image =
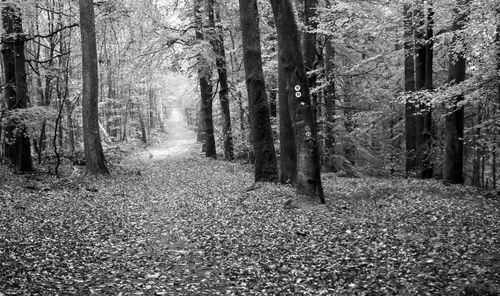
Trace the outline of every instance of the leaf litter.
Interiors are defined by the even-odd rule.
[[[112,176],[100,178],[77,176],[61,180],[40,180],[42,190],[31,190],[16,185],[0,186],[0,295],[463,295],[469,290],[499,293],[500,213],[498,200],[485,198],[477,189],[460,186],[445,186],[436,181],[361,178],[353,179],[325,175],[323,180],[328,204],[309,207],[286,208],[283,204],[295,193],[287,186],[264,184],[252,187],[252,175],[250,166],[202,158],[195,150],[199,148],[190,143],[193,149],[153,158],[147,153],[135,152],[115,166]]]

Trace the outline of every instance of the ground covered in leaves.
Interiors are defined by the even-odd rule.
[[[136,152],[114,165],[111,177],[95,179],[76,174],[59,178],[36,175],[12,175],[2,170],[0,193],[0,295],[392,295],[500,295],[500,208],[498,199],[485,197],[481,192],[466,187],[442,185],[434,181],[338,178],[333,175],[324,175],[327,204],[300,208],[285,205],[294,191],[284,186],[260,185],[252,188],[252,170],[249,166],[203,158],[187,132],[182,132],[169,142]]]

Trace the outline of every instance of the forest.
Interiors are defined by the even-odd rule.
[[[207,0],[1,0],[0,113],[0,296],[18,295],[500,295],[500,197],[497,150],[500,140],[500,4],[497,0],[249,0],[229,1]]]

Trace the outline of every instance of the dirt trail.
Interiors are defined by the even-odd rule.
[[[196,141],[196,136],[194,131],[188,129],[186,125],[183,121],[177,120],[170,120],[165,123],[168,135],[168,139],[165,143],[157,144],[152,146],[147,149],[151,156],[157,159],[163,159],[172,156],[177,156],[188,151],[193,145]]]

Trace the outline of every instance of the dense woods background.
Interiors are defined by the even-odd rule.
[[[302,89],[312,105],[323,172],[333,171],[342,175],[409,176],[444,179],[449,182],[470,184],[487,188],[497,188],[497,164],[500,49],[499,9],[497,1],[444,1],[395,1],[375,3],[370,1],[295,1],[293,11],[297,18],[299,44],[291,52],[301,53],[308,78]],[[164,120],[171,109],[181,109],[188,123],[196,129],[208,157],[259,160],[252,147],[260,141],[251,126],[252,117],[259,119],[255,123],[270,121],[271,130],[265,137],[272,137],[279,161],[282,182],[296,182],[287,175],[286,163],[296,163],[298,158],[288,151],[287,119],[286,95],[278,95],[293,86],[280,85],[278,68],[286,53],[279,50],[280,20],[290,19],[276,2],[274,19],[270,1],[248,1],[249,9],[232,2],[146,1],[109,0],[95,2],[95,35],[98,70],[98,126],[104,144],[128,141],[150,142],[164,127]],[[82,101],[82,55],[79,7],[76,1],[47,0],[34,3],[6,1],[2,4],[3,33],[2,50],[2,160],[12,159],[20,171],[32,169],[26,155],[29,146],[36,165],[54,162],[55,156],[77,161],[83,156]],[[254,108],[247,98],[245,68],[251,73],[260,62],[263,69],[260,86],[265,95]],[[260,21],[252,27],[244,22],[245,13]],[[260,56],[259,61],[244,62],[246,54]],[[260,43],[260,51],[252,51],[256,43]],[[283,32],[285,42],[292,33]],[[25,156],[8,156],[23,151]],[[265,108],[257,107],[267,100]]]
[[[2,24],[0,87],[0,295],[495,295],[500,295],[500,211],[497,179],[500,101],[500,4],[498,0],[434,0],[356,1],[310,0],[143,0],[0,0]]]

